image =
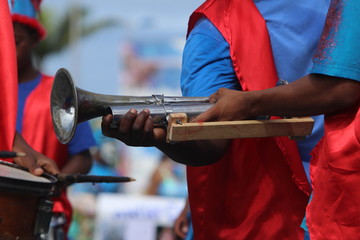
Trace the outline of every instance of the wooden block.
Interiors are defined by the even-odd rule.
[[[167,141],[171,142],[195,140],[216,139],[252,138],[259,137],[273,137],[278,136],[301,137],[311,134],[314,122],[312,118],[293,118],[287,119],[265,120],[253,120],[231,121],[214,122],[194,123],[190,123],[182,122],[182,124],[176,123],[176,116],[171,116],[171,122],[169,121]]]
[[[166,140],[168,143],[171,142],[172,134],[172,126],[179,125],[183,125],[181,124],[187,123],[187,114],[185,113],[172,113],[174,114],[170,114],[168,120],[167,136]]]

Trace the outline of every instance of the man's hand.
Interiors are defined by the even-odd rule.
[[[215,105],[205,112],[196,117],[192,122],[197,122],[220,121],[228,121],[237,120],[250,119],[254,117],[250,115],[250,106],[247,94],[248,93],[236,90],[231,90],[224,88],[220,88],[216,93],[212,94],[209,98],[210,103],[215,103]]]
[[[33,174],[38,176],[44,173],[44,169],[47,173],[54,174],[58,174],[59,170],[55,162],[49,158],[42,154],[36,151],[27,144],[26,142],[19,133],[16,133],[13,146],[13,151],[18,152],[24,152],[27,156],[14,158],[14,162],[17,164],[26,168]]]
[[[166,129],[160,128],[154,128],[154,121],[150,114],[149,110],[145,109],[138,114],[136,109],[132,109],[124,115],[120,121],[118,128],[111,128],[110,125],[112,121],[112,116],[110,115],[104,116],[102,120],[102,133],[106,136],[117,139],[121,141],[130,146],[157,146],[165,143],[166,135]]]
[[[118,128],[111,128],[112,119],[111,115],[104,116],[102,120],[102,133],[106,136],[118,139],[119,140],[130,146],[141,146],[148,147],[153,146],[157,148],[168,156],[173,160],[180,163],[192,166],[204,166],[216,162],[225,152],[230,143],[229,139],[201,141],[187,141],[174,144],[166,144],[166,129],[162,128],[154,128],[154,121],[148,109],[143,110],[138,114],[135,109],[132,109],[124,115],[120,121]]]

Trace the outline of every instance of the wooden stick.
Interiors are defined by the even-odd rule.
[[[26,154],[22,152],[18,152],[6,151],[0,151],[0,158],[11,158],[22,157],[26,156]]]
[[[218,139],[250,138],[263,137],[271,137],[282,136],[295,137],[296,139],[303,138],[306,136],[311,134],[314,122],[312,118],[308,117],[304,118],[279,119],[273,120],[253,120],[231,121],[210,122],[198,123],[187,123],[185,120],[184,114],[170,114],[169,119],[169,123],[167,135],[167,142],[171,142],[195,140]]]
[[[135,179],[130,177],[120,176],[105,176],[89,175],[73,174],[75,175],[67,174],[58,174],[54,176],[59,180],[59,181],[69,183],[82,183],[86,182],[99,183],[107,183],[124,182],[128,182],[135,181]]]

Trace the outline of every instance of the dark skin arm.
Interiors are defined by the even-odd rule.
[[[63,165],[62,169],[59,171],[64,174],[86,174],[89,172],[92,165],[92,158],[90,153],[88,149],[78,154],[71,156],[64,166]]]
[[[196,118],[195,121],[222,121],[250,119],[261,115],[284,116],[294,117],[311,116],[330,113],[334,113],[341,110],[352,107],[359,103],[360,99],[360,82],[348,79],[316,74],[310,74],[290,84],[260,91],[242,92],[225,89],[220,89],[214,94],[210,96],[210,101],[216,104],[210,109]]]
[[[110,124],[112,120],[112,116],[110,115],[103,117],[102,126],[102,130],[104,135],[109,137],[116,138],[121,141],[130,146],[155,146],[172,159],[177,162],[192,166],[201,166],[213,163],[220,159],[228,147],[230,140],[218,140],[194,141],[182,142],[174,144],[166,144],[166,130],[162,128],[154,128],[153,125],[154,121],[151,117],[148,109],[145,109],[138,114],[135,109],[132,109],[122,117],[118,129],[110,128]]]
[[[40,175],[44,173],[44,170],[49,173],[51,174],[55,174],[59,173],[59,170],[55,162],[49,158],[30,147],[20,134],[16,132],[13,145],[13,151],[16,152],[22,152],[26,154],[26,156],[24,157],[20,157],[14,158],[14,162],[19,165],[28,168],[30,172],[34,174],[35,175]]]
[[[194,121],[221,121],[251,119],[261,115],[286,116],[296,117],[317,115],[335,112],[356,105],[360,100],[360,82],[347,79],[311,74],[285,86],[277,87],[260,91],[244,92],[233,90],[221,89],[211,96],[210,100],[216,104],[206,112],[198,116]],[[111,116],[109,115],[103,118],[102,127],[104,135],[118,139],[131,146],[154,146],[158,148],[171,158],[177,162],[193,166],[200,166],[210,164],[216,162],[225,152],[229,144],[230,140],[192,141],[183,142],[173,145],[165,143],[166,130],[161,128],[153,128],[153,120],[149,115],[149,111],[145,110],[137,114],[136,110],[132,108],[123,118],[118,129],[110,129]]]

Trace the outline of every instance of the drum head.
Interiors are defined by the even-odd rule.
[[[4,190],[14,192],[18,192],[37,195],[44,196],[48,195],[53,189],[54,183],[56,182],[56,178],[48,174],[44,174],[41,176],[36,176],[32,174],[26,169],[15,164],[3,161],[0,160],[0,190]]]

